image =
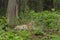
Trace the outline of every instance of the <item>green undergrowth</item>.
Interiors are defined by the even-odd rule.
[[[31,21],[31,20],[35,21],[34,25],[35,23],[35,29],[36,27],[35,31],[31,31],[35,34],[47,34],[45,35],[49,34],[48,35],[47,37],[37,38],[35,39],[39,40],[60,40],[60,14],[58,13],[56,12],[58,11],[53,12],[47,11],[39,12],[37,13],[33,11],[24,13],[21,12],[19,16],[20,18],[19,22],[17,19],[16,24],[20,25],[23,24],[24,24]],[[7,18],[3,16],[1,17],[0,18],[0,40],[31,40],[31,33],[28,31],[24,30],[20,31],[19,29],[19,31],[7,28],[9,31],[4,32],[6,31],[4,31],[4,27],[9,27],[7,23]],[[36,38],[32,38],[34,39]]]
[[[29,12],[31,13],[28,12],[24,14],[22,13],[20,13],[20,17],[22,21],[20,22],[25,23],[31,20],[35,21],[35,25],[39,31],[41,28],[41,30],[45,30],[48,31],[46,30],[52,31],[56,30],[54,31],[56,31],[60,29],[60,15],[56,12],[58,11],[54,12],[47,11],[36,13],[33,11]],[[50,29],[51,29],[52,30],[50,30]]]

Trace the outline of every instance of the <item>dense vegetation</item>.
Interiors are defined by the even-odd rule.
[[[0,0],[0,40],[60,40],[60,1],[58,0]]]
[[[33,31],[34,34],[41,34],[40,36],[41,36],[41,38],[39,38],[38,36],[33,38],[33,39],[31,33],[28,31],[27,30],[22,30],[23,31],[13,30],[13,29],[10,29],[6,20],[7,20],[7,18],[3,16],[2,17],[0,17],[0,40],[60,40],[60,14],[57,11],[51,12],[49,11],[38,12],[38,13],[35,13],[34,11],[28,12],[25,13],[25,15],[23,15],[23,13],[20,13],[20,16],[19,16],[22,19],[19,21],[18,20],[16,22],[19,25],[23,24],[31,20],[33,20],[35,21],[35,27],[36,27],[36,30],[35,31]],[[7,29],[8,31],[4,31],[4,27],[7,27],[5,29]],[[45,35],[45,36],[42,36]],[[43,34],[43,35],[42,34]]]

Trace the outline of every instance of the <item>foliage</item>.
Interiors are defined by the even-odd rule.
[[[15,32],[11,30],[8,32],[2,31],[1,29],[0,34],[0,40],[30,40],[30,33],[27,31],[21,31],[16,33],[16,30]]]
[[[1,17],[0,18],[0,29],[8,26],[7,21],[6,22],[7,18],[3,16]]]
[[[36,13],[33,11],[32,10],[29,14],[29,12],[25,13],[25,16],[22,12],[22,15],[20,12],[20,16],[22,20],[22,23],[26,21],[26,22],[32,20],[34,20],[36,23],[37,28],[39,25],[39,27],[43,26],[45,28],[51,29],[55,29],[56,30],[60,28],[60,15],[56,13],[58,12],[57,11],[55,12],[51,12],[47,11]]]
[[[24,13],[20,13],[20,17],[19,15],[20,19],[21,17],[20,22],[16,22],[20,24],[19,25],[23,24],[32,20],[36,22],[35,23],[36,30],[32,32],[35,34],[46,34],[44,33],[48,34],[49,37],[45,37],[40,39],[41,40],[49,40],[50,37],[50,40],[60,40],[60,36],[58,36],[58,32],[60,35],[59,31],[60,32],[59,28],[60,30],[60,14],[57,13],[57,11],[53,12],[47,11],[35,13],[34,11],[29,12],[28,10],[24,15]],[[24,30],[18,31],[19,30],[14,30],[10,29],[10,30],[5,32],[3,28],[6,27],[8,27],[8,24],[6,20],[7,20],[7,18],[3,16],[1,17],[0,18],[0,40],[31,40],[31,33],[28,31]],[[54,34],[56,35],[53,35]],[[33,37],[33,39],[34,39],[34,38]],[[37,40],[38,40],[38,39],[37,38]]]
[[[34,20],[36,25],[35,24],[36,30],[33,32],[38,34],[42,33],[44,34],[45,33],[50,35],[51,34],[57,34],[57,36],[60,31],[60,13],[59,15],[58,11],[52,11],[54,12],[47,11],[35,13],[34,11],[29,12],[31,13],[28,12],[24,14],[21,15],[21,12],[20,15],[21,19],[23,20],[22,23],[25,22],[32,20]]]

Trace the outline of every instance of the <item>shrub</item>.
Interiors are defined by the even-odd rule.
[[[60,15],[58,14],[56,13],[58,12],[51,12],[47,11],[36,13],[33,11],[29,12],[24,13],[26,14],[20,13],[20,15],[19,17],[21,18],[20,22],[16,22],[20,24],[20,25],[30,21],[32,20],[35,21],[35,24],[36,30],[33,32],[37,34],[41,34],[48,33],[46,34],[51,33],[53,33],[51,34],[56,33],[59,31],[60,33],[59,28],[60,30]],[[19,31],[11,30],[10,28],[10,30],[6,32],[1,28],[6,27],[8,27],[7,21],[5,20],[7,20],[6,17],[2,16],[0,19],[0,40],[31,40],[31,33],[28,31],[24,30],[17,32]],[[59,40],[60,40],[59,37],[59,36],[54,35],[53,35],[49,37],[53,37],[50,39],[54,40]],[[46,39],[44,37],[42,40],[44,40]],[[47,39],[46,40],[49,39],[47,37]],[[56,36],[56,39],[55,38],[55,36]]]
[[[25,15],[21,13],[20,14],[21,19],[23,20],[22,23],[25,22],[32,20],[34,20],[38,31],[39,29],[41,32],[41,30],[54,33],[55,32],[60,29],[60,15],[56,13],[58,12],[57,11],[55,12],[56,11],[52,12],[47,11],[36,13],[33,11],[29,12],[31,13],[26,12],[28,13],[25,13]]]

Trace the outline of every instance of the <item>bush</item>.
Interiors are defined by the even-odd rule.
[[[40,30],[41,31],[42,30],[46,32],[50,32],[51,33],[52,32],[53,33],[57,32],[60,28],[60,15],[58,13],[57,15],[57,11],[55,12],[51,12],[47,11],[36,13],[33,11],[29,12],[31,13],[26,12],[28,13],[25,13],[25,15],[22,13],[20,13],[20,16],[23,21],[22,22],[22,23],[32,20],[34,20],[36,25],[35,25],[37,29],[35,30]]]
[[[7,18],[3,16],[1,17],[0,18],[0,29],[1,29],[8,26],[7,22]]]
[[[31,36],[29,31],[21,31],[16,33],[16,30],[15,32],[11,30],[9,32],[5,32],[1,30],[0,35],[0,40],[30,40],[31,39],[30,36]]]
[[[18,21],[17,23],[21,25],[22,24],[23,24],[32,20],[35,21],[35,24],[36,30],[32,32],[34,33],[37,34],[44,34],[44,33],[48,34],[48,32],[50,36],[49,37],[50,37],[53,37],[49,39],[56,40],[60,40],[59,37],[60,36],[55,35],[53,35],[51,36],[50,33],[53,34],[59,33],[57,32],[59,31],[60,33],[59,28],[60,30],[60,15],[58,14],[56,13],[58,12],[51,12],[47,11],[36,13],[33,11],[30,12],[26,12],[25,14],[21,13],[20,14],[19,18],[20,17],[21,18],[20,22]],[[0,18],[0,40],[31,40],[31,33],[28,31],[24,30],[20,31],[16,31],[11,29],[9,31],[5,32],[2,28],[4,27],[8,27],[7,20],[6,22],[7,18],[3,16]],[[42,38],[39,40],[45,40],[46,39],[47,40],[48,40],[48,38],[47,36],[47,39],[46,38]],[[56,36],[56,38],[54,37]],[[33,39],[34,39],[34,38],[33,37]],[[37,38],[37,40],[38,40],[38,39]]]

